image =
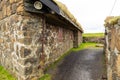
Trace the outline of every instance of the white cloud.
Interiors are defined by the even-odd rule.
[[[104,28],[103,23],[104,25],[104,20],[108,15],[109,17],[109,14],[112,8],[114,1],[115,0],[58,0],[60,1],[66,5],[71,12],[77,19],[81,24],[82,25],[85,32],[104,32]],[[114,16],[120,15],[120,0],[117,0],[116,6],[115,7],[112,13],[112,15],[116,15]]]

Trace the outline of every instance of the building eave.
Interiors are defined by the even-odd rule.
[[[83,31],[83,30],[81,26],[82,25],[77,24],[76,20],[72,14],[73,18],[71,18],[67,15],[66,15],[64,10],[61,9],[56,0],[38,0],[43,3],[42,4],[46,6],[46,8],[44,8],[45,10],[47,8],[47,11],[44,11],[43,9],[41,10],[37,10],[34,8],[33,1],[29,0],[25,0],[24,7],[25,5],[25,10],[31,12],[45,14],[49,14],[54,15],[50,13],[52,12],[51,11],[55,12],[55,15],[56,13],[59,17],[60,16],[68,21],[69,23],[70,24],[74,27],[81,31],[82,33]],[[61,2],[61,4],[62,4],[62,3]],[[50,10],[50,11],[49,12],[49,10]],[[68,12],[69,12],[69,11],[68,10]],[[71,13],[70,14],[71,16]]]

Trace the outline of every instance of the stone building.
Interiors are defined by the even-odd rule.
[[[120,17],[116,17],[110,16],[112,17],[107,17],[105,21],[105,31],[106,29],[105,36],[106,41],[105,39],[106,42],[105,47],[106,58],[107,66],[107,77],[108,79],[106,80],[120,80]]]
[[[71,48],[76,47],[82,42],[82,35],[81,35],[83,31],[80,25],[63,4],[54,0],[0,0],[0,65],[4,66],[6,69],[18,78],[18,80],[36,80],[41,76],[42,76],[44,70],[46,66],[58,59],[59,55],[60,56]]]

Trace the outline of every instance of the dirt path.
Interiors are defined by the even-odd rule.
[[[65,58],[62,63],[58,66],[56,73],[55,72],[54,76],[53,80],[105,80],[107,79],[103,79],[103,75],[105,75],[104,72],[105,74],[104,58],[103,49],[87,49],[77,52],[73,52],[69,55],[66,57]]]

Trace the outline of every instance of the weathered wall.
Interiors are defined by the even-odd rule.
[[[56,26],[49,23],[46,24],[46,22],[44,16],[31,13],[25,12],[23,6],[23,0],[0,0],[0,65],[4,66],[5,68],[15,75],[18,79],[19,80],[35,80],[40,76],[42,76],[45,66],[54,61],[63,53],[67,51],[71,48],[73,47],[73,39],[74,41],[73,31],[65,28],[62,27],[64,26]],[[79,33],[80,37],[79,35],[78,41],[80,44],[81,40],[81,33]]]
[[[106,56],[107,60],[106,58],[107,64],[107,74],[108,80],[120,80],[120,53],[119,55],[120,51],[120,19],[116,19],[116,20],[111,22],[110,20],[112,19],[107,20],[108,19],[106,19],[107,21],[106,22],[105,26],[107,27],[105,27],[106,31],[106,36],[105,34],[106,41],[105,39],[106,43],[105,45],[106,47],[105,48]]]
[[[80,45],[83,41],[83,39],[81,31],[78,31],[78,45]]]
[[[2,66],[3,66],[17,76],[19,80],[23,80],[26,79],[30,80],[33,77],[38,77],[39,75],[40,69],[38,72],[39,65],[40,67],[39,61],[40,63],[40,57],[42,45],[40,40],[42,31],[42,19],[40,16],[24,12],[23,5],[23,1],[21,0],[2,0],[0,4],[1,8],[0,14],[1,18],[0,23],[0,61]]]
[[[73,31],[65,28],[62,27],[64,26],[55,26],[51,24],[49,24],[47,23],[45,31],[45,38],[44,49],[45,53],[47,56],[47,63],[49,63],[54,62],[57,58],[70,49],[73,48]]]

